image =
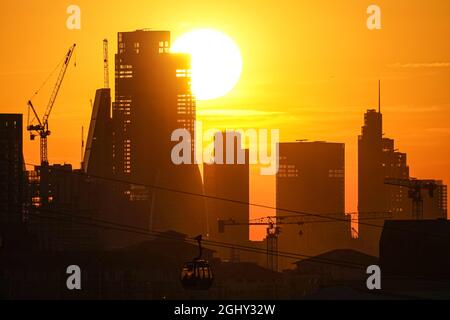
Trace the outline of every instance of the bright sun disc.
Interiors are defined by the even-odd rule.
[[[175,40],[170,51],[177,53],[187,53],[191,55],[192,90],[198,100],[205,100],[217,98],[226,95],[237,83],[240,77],[242,70],[242,60],[239,48],[228,36],[220,32],[209,29],[197,29],[184,34]]]

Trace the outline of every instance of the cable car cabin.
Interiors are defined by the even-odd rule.
[[[213,274],[210,266],[208,262],[204,260],[200,259],[185,263],[182,269],[181,274],[181,282],[183,287],[188,290],[209,290],[212,285],[213,281]]]
[[[202,247],[201,243],[202,239],[202,234],[193,239],[198,242],[199,251],[199,255],[193,261],[185,263],[181,271],[180,279],[183,287],[188,290],[209,290],[212,285],[213,281],[213,273],[209,264],[206,260],[202,259]]]

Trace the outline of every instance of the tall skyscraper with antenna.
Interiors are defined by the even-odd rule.
[[[361,134],[358,138],[358,210],[360,214],[372,213],[376,212],[383,213],[392,213],[392,218],[403,219],[407,219],[409,202],[407,190],[401,187],[391,186],[386,185],[384,182],[386,177],[405,179],[409,179],[409,168],[407,164],[407,155],[398,151],[395,147],[394,140],[383,136],[383,117],[381,111],[381,81],[378,81],[378,111],[371,109],[366,112],[364,116],[364,123]],[[379,225],[379,228],[368,226],[364,224],[359,224],[359,237],[367,252],[378,256],[378,243],[384,222],[384,218],[377,220],[371,220],[370,224]]]

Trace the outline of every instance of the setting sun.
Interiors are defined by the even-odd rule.
[[[239,48],[227,35],[218,31],[210,29],[196,29],[180,36],[173,44],[171,48],[172,52],[187,53],[191,54],[192,60],[191,64],[192,72],[192,90],[198,100],[207,100],[217,98],[226,95],[236,84],[239,80],[242,70],[242,60]]]

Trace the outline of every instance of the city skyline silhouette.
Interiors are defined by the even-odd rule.
[[[365,5],[357,1],[344,6],[336,6],[325,1],[301,6],[296,10],[290,10],[287,3],[282,5],[275,25],[283,26],[280,15],[293,22],[280,33],[264,25],[263,15],[254,19],[250,27],[243,18],[250,12],[251,2],[234,14],[231,9],[216,17],[217,23],[205,18],[206,9],[198,10],[197,5],[183,6],[194,25],[183,26],[178,22],[187,20],[179,13],[175,14],[163,5],[157,4],[159,14],[149,12],[145,4],[136,0],[127,12],[134,17],[135,23],[123,22],[120,28],[107,21],[102,21],[102,28],[94,28],[83,24],[80,30],[69,31],[65,26],[65,5],[49,6],[33,5],[38,12],[45,10],[53,18],[48,20],[52,27],[48,37],[41,37],[39,47],[48,49],[47,54],[36,59],[19,51],[21,63],[2,67],[5,73],[2,95],[5,100],[5,112],[26,113],[25,102],[53,69],[66,49],[74,42],[78,42],[77,68],[70,70],[53,115],[65,120],[53,122],[52,129],[54,135],[49,144],[62,152],[52,155],[55,163],[71,163],[76,167],[80,161],[79,155],[81,126],[88,128],[90,119],[90,99],[94,99],[96,89],[102,86],[103,81],[101,51],[101,40],[106,37],[110,40],[110,48],[117,47],[115,31],[137,29],[147,26],[172,30],[174,40],[186,31],[196,28],[196,22],[221,30],[233,38],[242,50],[244,69],[241,79],[231,94],[225,97],[198,103],[198,118],[218,129],[245,127],[282,128],[281,141],[303,139],[346,143],[346,211],[357,211],[357,143],[354,138],[361,123],[361,115],[367,109],[376,108],[377,100],[376,80],[383,79],[383,99],[386,134],[397,138],[400,148],[408,154],[413,170],[412,175],[427,178],[439,177],[446,181],[450,179],[447,162],[448,136],[446,106],[449,100],[447,94],[448,73],[446,65],[448,44],[437,39],[446,32],[440,3],[435,1],[424,6],[418,0],[393,6],[381,1],[379,5],[386,8],[389,14],[383,16],[383,26],[397,25],[395,20],[407,11],[412,20],[422,22],[397,28],[369,31],[365,25]],[[32,11],[22,10],[12,4],[5,11],[17,13],[15,21],[5,17],[5,31],[21,30],[23,25],[33,24],[32,39],[39,39],[39,35],[49,31]],[[275,204],[275,198],[256,186],[266,185],[273,195],[275,190],[274,181],[252,176],[252,199]],[[24,147],[30,163],[39,163],[36,145],[25,139]],[[266,63],[278,55],[280,50],[275,43],[291,43],[291,50],[282,50],[286,56],[282,63]],[[94,16],[100,16],[105,8],[99,4],[90,4],[85,10]],[[110,14],[120,16],[121,4],[111,4],[106,8]],[[261,12],[273,11],[268,3],[260,5]],[[15,57],[8,51],[3,61],[16,61]],[[322,27],[321,21],[326,21],[337,28]],[[422,43],[420,51],[410,50],[416,43]],[[252,42],[246,40],[240,30],[245,30]],[[235,27],[225,24],[231,20],[239,22]],[[254,237],[260,239],[265,232],[261,229]],[[34,52],[29,41],[25,52]],[[297,36],[295,30],[310,30]],[[260,213],[251,211],[251,217],[257,217]],[[337,31],[346,37],[334,37]],[[18,49],[23,46],[11,39]],[[317,37],[309,28],[315,26]],[[295,57],[296,53],[301,53],[300,60]],[[45,100],[36,105],[44,107]],[[289,12],[296,12],[295,20]],[[238,122],[234,114],[241,115]],[[112,49],[109,61],[113,62]],[[110,71],[110,83],[114,76]],[[323,39],[320,43],[315,37]]]
[[[80,3],[67,10],[65,27],[42,34],[33,54],[26,48],[36,41],[32,35],[47,27],[38,23],[35,30],[16,29],[32,38],[16,50],[7,51],[0,82],[5,103],[0,112],[0,298],[13,299],[235,299],[292,299],[338,297],[348,294],[372,297],[377,291],[386,298],[405,295],[449,297],[448,288],[436,286],[430,291],[431,282],[442,282],[448,277],[450,226],[448,222],[447,184],[450,179],[448,150],[449,66],[449,44],[438,40],[450,30],[436,2],[431,1],[426,16],[419,1],[410,2],[406,12],[423,22],[423,30],[392,25],[399,8],[382,0],[372,10],[382,9],[382,16],[372,16],[363,1],[355,0],[354,6],[319,3],[296,5],[301,19],[295,20],[283,2],[272,15],[274,29],[265,26],[261,17],[254,17],[251,28],[240,20],[234,25],[220,25],[221,19],[206,28],[187,25],[176,15],[170,19],[160,3],[161,16],[151,24],[162,28],[141,28],[143,15],[137,10],[134,25],[118,20],[95,29],[89,22],[100,5]],[[192,84],[198,74],[200,58],[216,78],[204,84],[202,95],[231,83],[220,82],[220,72],[239,69],[240,78],[226,95],[197,100]],[[209,49],[219,44],[200,40],[207,30],[220,30],[240,54],[227,61],[226,40],[215,33],[224,43],[219,61]],[[193,53],[171,51],[172,44],[192,30],[201,30]],[[110,6],[107,11],[126,17],[130,7]],[[250,5],[243,3],[241,13],[222,12],[229,18],[249,14]],[[4,21],[14,27],[23,19],[36,22],[36,16],[26,11],[17,22]],[[205,161],[205,148],[213,157],[214,163],[196,163],[200,151]],[[268,2],[259,7],[260,14],[271,12]],[[374,29],[368,21],[382,17]],[[74,282],[64,281],[72,271]],[[88,275],[78,280],[77,271]],[[269,165],[273,174],[263,174]],[[57,5],[49,14],[56,17]],[[133,4],[146,8],[141,1]]]

